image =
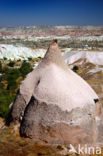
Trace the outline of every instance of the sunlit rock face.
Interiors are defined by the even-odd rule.
[[[46,50],[44,49],[35,49],[29,48],[22,46],[17,46],[4,44],[0,44],[0,59],[7,58],[9,60],[20,60],[18,59],[25,60],[23,59],[33,58],[44,57]]]
[[[86,80],[95,91],[98,95],[99,96],[99,100],[102,106],[103,106],[103,60],[103,52],[95,51],[83,51],[81,52],[78,51],[74,52],[69,52],[64,56],[65,60],[68,64],[71,69],[73,69],[73,67],[77,66],[78,68],[77,72],[80,76]],[[103,127],[103,111],[102,109],[101,114],[99,119],[97,122],[97,128],[98,132],[97,143],[102,144],[103,146],[103,135],[102,131]]]
[[[71,51],[73,52],[68,52],[64,55],[64,59],[67,64],[68,64],[69,68],[73,69],[73,67],[78,67],[77,73],[90,84],[91,87],[95,90],[98,95],[101,102],[103,105],[103,51]]]
[[[100,51],[85,51],[81,50],[83,51],[73,51],[69,52],[64,55],[64,58],[67,63],[68,64],[72,64],[77,61],[81,59],[85,59],[85,62],[87,62],[97,65],[103,65],[103,51],[98,52]]]
[[[69,69],[62,56],[61,55],[61,50],[60,52],[56,39],[49,47],[46,54],[44,58],[37,68],[30,73],[22,83],[16,98],[13,104],[11,111],[11,121],[13,122],[21,120],[20,132],[21,136],[23,136],[40,140],[51,143],[71,143],[75,144],[75,145],[79,143],[86,144],[86,143],[91,144],[95,143],[97,137],[95,116],[99,115],[98,110],[100,106],[98,101],[99,99],[97,95],[91,87],[79,76],[70,69]]]

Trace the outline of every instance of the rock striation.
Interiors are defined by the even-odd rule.
[[[95,120],[100,113],[100,108],[99,99],[97,95],[91,87],[79,76],[70,69],[69,69],[67,64],[65,63],[60,50],[57,43],[57,40],[54,40],[49,47],[45,56],[41,63],[30,73],[28,74],[26,78],[21,85],[18,93],[11,109],[11,122],[20,121],[20,135],[26,137],[32,138],[36,140],[41,140],[50,143],[61,143],[66,144],[70,143],[74,145],[79,144],[92,144],[96,143],[97,138],[97,134],[96,130],[97,130],[96,120]]]

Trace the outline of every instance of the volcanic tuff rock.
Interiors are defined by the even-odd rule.
[[[71,70],[68,67],[65,63],[61,55],[61,50],[60,52],[56,39],[49,47],[46,54],[44,58],[37,68],[27,75],[26,79],[22,83],[16,98],[11,109],[11,121],[13,122],[21,120],[20,131],[21,136],[23,136],[40,140],[51,143],[70,143],[75,144],[79,143],[84,144],[92,144],[96,142],[97,138],[97,131],[96,119],[100,118],[98,116],[100,112],[100,105],[98,101],[98,96],[90,86],[79,76]]]
[[[20,60],[18,59],[22,60],[30,58],[33,58],[44,57],[44,55],[46,51],[45,49],[33,49],[22,46],[18,45],[20,46],[9,45],[5,44],[0,44],[0,59],[7,58],[9,60]]]
[[[89,51],[85,51],[81,50],[83,51],[75,51],[67,52],[64,56],[64,58],[67,64],[73,64],[75,62],[80,60],[81,58],[83,60],[84,58],[86,63],[87,62],[97,65],[103,65],[103,51],[98,52],[100,51],[91,51],[93,52]]]

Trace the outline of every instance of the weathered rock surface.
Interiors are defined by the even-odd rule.
[[[72,64],[77,61],[81,59],[85,59],[85,62],[94,63],[92,64],[99,65],[103,65],[103,51],[98,52],[100,51],[91,51],[93,52],[89,51],[85,51],[81,50],[83,51],[72,51],[65,54],[64,58],[67,63],[68,64]]]
[[[65,63],[62,57],[56,41],[50,45],[50,46],[44,58],[37,68],[29,74],[28,74],[26,78],[22,83],[18,94],[14,103],[12,107],[11,112],[12,121],[14,122],[18,120],[23,120],[21,121],[20,132],[21,136],[23,136],[40,140],[51,143],[61,143],[82,144],[91,144],[96,143],[97,137],[97,124],[95,119],[99,114],[100,105],[98,101],[98,96],[90,86],[79,76],[71,70],[68,67]]]
[[[7,58],[9,60],[20,60],[18,59],[22,60],[30,58],[33,58],[44,57],[46,50],[44,49],[36,49],[28,48],[24,46],[18,45],[19,46],[15,46],[11,44],[10,45],[8,44],[0,44],[0,59]]]

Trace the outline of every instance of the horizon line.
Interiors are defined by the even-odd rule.
[[[10,28],[23,27],[40,27],[44,26],[45,27],[50,26],[51,27],[56,26],[60,26],[61,27],[62,26],[67,27],[65,26],[72,27],[103,27],[103,25],[23,25],[21,26],[0,26],[0,28]]]

